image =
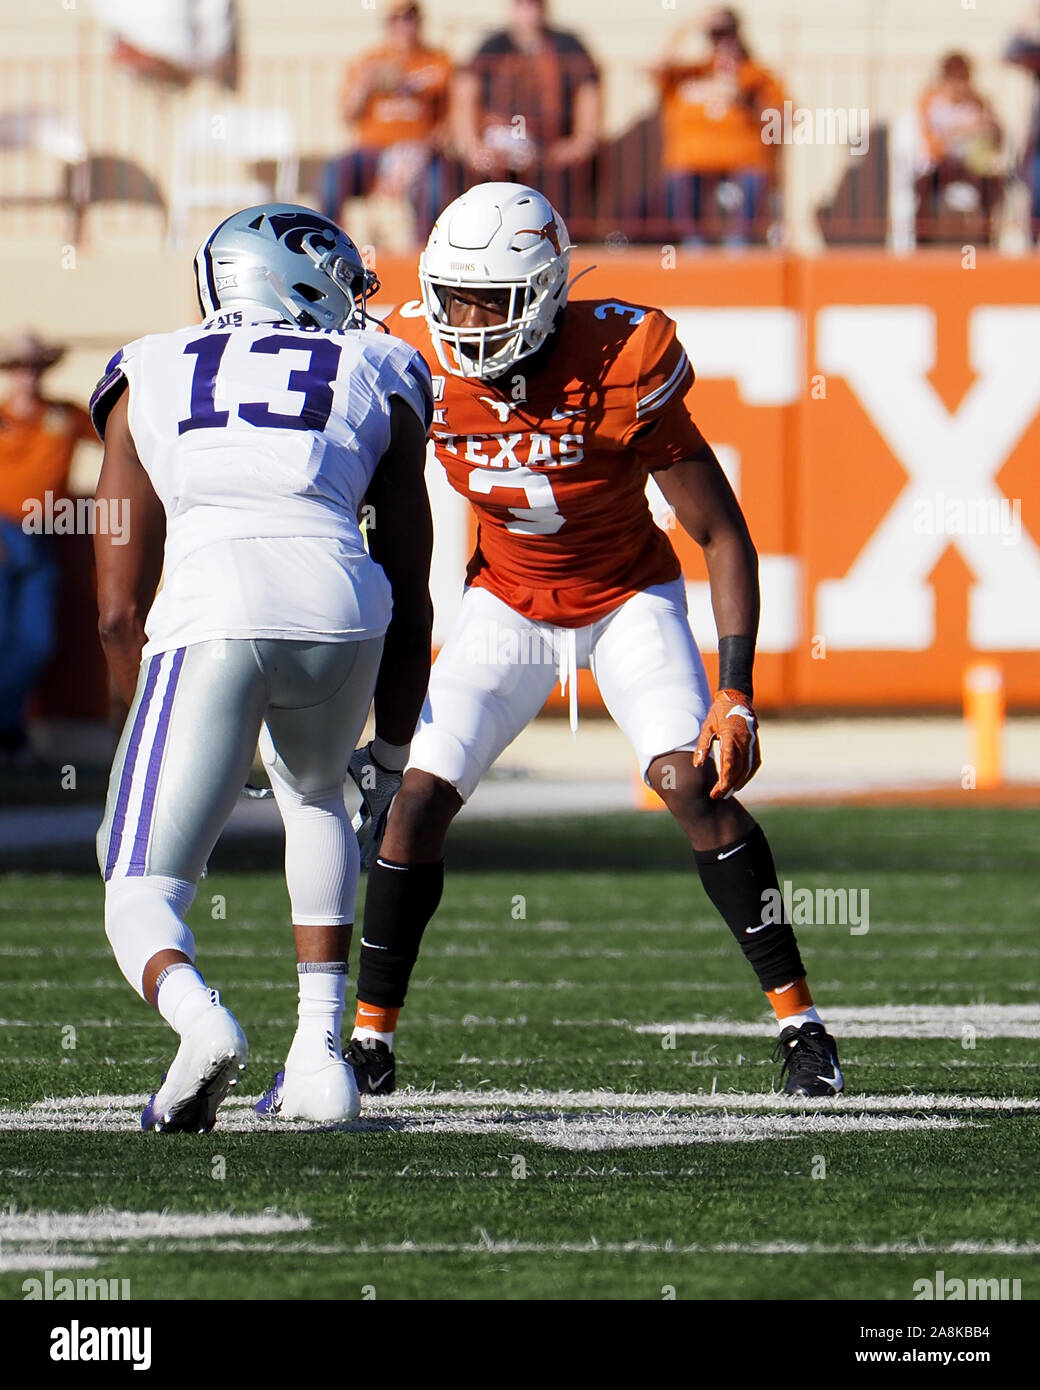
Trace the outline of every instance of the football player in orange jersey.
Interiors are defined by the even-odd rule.
[[[814,1007],[792,928],[766,905],[780,901],[775,866],[763,831],[734,796],[760,766],[751,672],[759,614],[757,559],[738,501],[684,402],[695,375],[670,319],[657,309],[616,301],[567,301],[571,243],[556,210],[535,189],[503,182],[473,187],[441,214],[419,263],[423,299],[394,311],[386,326],[442,365],[431,437],[451,485],[472,504],[480,527],[458,619],[433,668],[426,705],[410,748],[377,737],[351,761],[373,847],[364,917],[355,1030],[347,1052],[363,1094],[388,1093],[394,1086],[393,1034],[423,932],[439,903],[443,885],[443,846],[450,823],[492,763],[541,709],[559,673],[573,689],[578,666],[591,668],[609,712],[632,743],[644,773],[690,841],[705,891],[737,939],[778,1019],[787,1091],[807,1096],[833,1096],[843,1089],[836,1048]],[[713,699],[688,622],[681,568],[665,533],[653,521],[644,491],[651,472],[682,526],[704,548],[719,639],[720,685]],[[718,740],[718,770],[708,752]]]

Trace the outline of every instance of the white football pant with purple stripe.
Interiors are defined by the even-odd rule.
[[[194,939],[183,919],[207,861],[249,775],[258,742],[286,830],[285,867],[294,924],[333,925],[353,922],[359,874],[359,850],[342,795],[348,760],[360,736],[371,703],[382,647],[382,637],[356,642],[218,639],[156,654],[142,664],[137,687],[112,767],[104,820],[97,836],[98,862],[106,883],[106,931],[121,970],[139,994],[144,966],[159,950],[174,949],[194,960]]]

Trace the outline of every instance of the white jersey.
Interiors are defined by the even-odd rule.
[[[90,403],[99,435],[115,399],[129,386],[128,421],[139,457],[167,514],[164,584],[147,618],[145,655],[225,636],[357,640],[385,633],[391,610],[390,584],[365,549],[358,522],[359,508],[390,437],[390,399],[404,399],[428,429],[433,412],[429,369],[416,349],[383,332],[352,329],[331,332],[229,311],[191,328],[137,339],[114,356]]]

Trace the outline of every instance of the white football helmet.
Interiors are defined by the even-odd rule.
[[[357,247],[338,225],[313,210],[299,205],[272,203],[247,208],[222,221],[199,248],[194,261],[199,304],[205,318],[229,309],[272,310],[302,326],[332,329],[364,326],[367,298],[379,289],[379,281],[365,266]]]
[[[452,375],[485,379],[495,378],[543,346],[566,302],[572,245],[562,218],[543,195],[527,185],[491,181],[474,186],[447,207],[437,221],[419,261],[419,275],[426,318],[441,365]],[[503,323],[485,327],[453,327],[448,320],[446,292],[457,287],[509,290],[508,310]]]

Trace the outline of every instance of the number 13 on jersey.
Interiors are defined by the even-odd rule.
[[[259,428],[323,431],[327,426],[333,403],[333,383],[336,378],[341,352],[339,344],[323,338],[313,339],[274,334],[253,341],[248,349],[253,354],[276,355],[286,352],[307,353],[309,365],[288,372],[287,389],[303,396],[300,412],[295,414],[273,412],[265,401],[240,402],[237,408],[237,418]],[[178,422],[178,434],[199,429],[227,428],[230,422],[231,411],[215,409],[216,378],[231,335],[224,333],[196,339],[185,345],[184,354],[197,357],[192,379],[189,416]]]

